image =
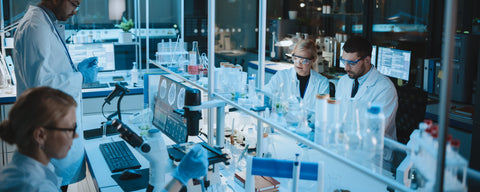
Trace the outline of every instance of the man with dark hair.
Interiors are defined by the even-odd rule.
[[[364,104],[373,103],[382,105],[382,111],[385,116],[385,136],[395,140],[396,138],[395,117],[398,106],[398,99],[396,89],[391,80],[380,73],[371,63],[371,59],[372,45],[368,40],[358,36],[354,36],[346,41],[343,47],[343,53],[340,61],[344,63],[347,75],[342,76],[339,81],[336,90],[336,98],[339,100],[347,101],[352,98],[356,101]]]

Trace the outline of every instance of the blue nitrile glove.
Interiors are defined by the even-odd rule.
[[[82,74],[83,78],[83,82],[84,84],[91,83],[95,82],[97,78],[98,71],[101,69],[97,67],[98,59],[97,57],[91,57],[86,59],[85,59],[78,64],[78,68],[79,70]]]
[[[199,144],[197,144],[183,157],[180,163],[173,172],[172,176],[180,181],[183,185],[187,185],[188,181],[193,178],[199,178],[207,175],[208,164],[208,160],[207,151]]]

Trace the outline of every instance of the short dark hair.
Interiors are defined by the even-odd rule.
[[[343,47],[343,50],[348,53],[354,53],[356,52],[359,57],[371,56],[372,49],[372,45],[369,40],[359,36],[352,36],[352,37],[348,39],[345,43]]]

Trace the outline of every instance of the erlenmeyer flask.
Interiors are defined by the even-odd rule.
[[[356,105],[356,101],[353,99],[351,99],[347,111],[344,116],[342,123],[342,128],[344,132],[345,140],[345,152],[347,157],[355,161],[361,159],[362,141],[362,137],[360,132],[360,128],[359,112]]]

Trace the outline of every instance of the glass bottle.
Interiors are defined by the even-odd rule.
[[[133,62],[133,66],[130,73],[131,75],[131,83],[133,86],[137,84],[139,79],[139,76],[137,67],[137,63],[135,62]]]
[[[189,57],[188,74],[192,75],[191,76],[191,80],[195,81],[199,79],[199,66],[198,55],[199,57],[198,50],[198,43],[197,41],[193,41],[193,44],[192,49],[189,53]]]
[[[342,144],[344,140],[343,138],[344,138],[343,134],[340,134],[341,121],[340,120],[340,101],[335,99],[336,98],[330,98],[329,100],[328,98],[327,111],[328,111],[327,116],[328,120],[327,127],[327,140],[329,148],[333,149],[333,150],[338,152],[339,148],[340,148],[338,144],[343,148]]]

